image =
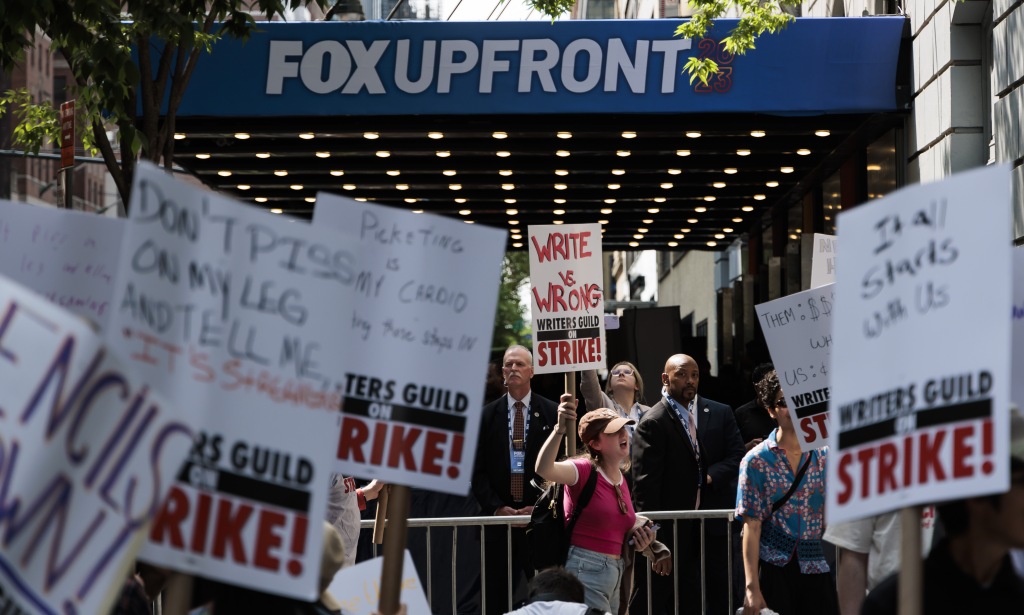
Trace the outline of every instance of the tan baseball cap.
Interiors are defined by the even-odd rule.
[[[579,421],[578,432],[583,443],[587,443],[595,439],[602,433],[615,433],[627,425],[636,425],[636,420],[621,417],[616,411],[608,408],[599,408],[585,414]]]

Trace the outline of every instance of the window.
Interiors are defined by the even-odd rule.
[[[867,196],[869,200],[881,198],[894,191],[898,188],[897,177],[897,149],[896,145],[897,133],[893,128],[866,148],[866,154]]]
[[[586,4],[586,19],[614,19],[617,17],[615,11],[615,0],[588,0]]]
[[[699,337],[708,338],[708,322],[706,318],[696,324],[695,329],[695,337],[701,338]]]
[[[823,182],[822,187],[822,197],[824,220],[823,233],[828,234],[835,234],[835,218],[841,209],[842,203],[841,180],[839,170]]]

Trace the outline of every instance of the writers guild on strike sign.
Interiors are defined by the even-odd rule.
[[[837,464],[839,504],[892,493],[902,489],[933,485],[949,481],[969,480],[989,476],[995,472],[994,448],[993,401],[990,395],[994,382],[991,373],[984,371],[937,378],[882,392],[870,397],[839,405],[838,411],[841,427]]]
[[[460,432],[445,431],[426,427],[382,420],[364,419],[358,416],[346,415],[342,421],[337,457],[342,461],[440,477],[445,476],[453,480],[460,477],[464,446],[464,435]],[[348,412],[353,404],[347,399],[345,408]],[[376,404],[364,402],[368,407]],[[366,413],[374,412],[371,408]]]
[[[222,434],[203,432],[197,437],[188,461],[184,464],[168,497],[150,532],[151,542],[197,555],[205,555],[277,573],[283,564],[290,575],[299,576],[303,571],[302,559],[306,548],[311,495],[309,491],[314,474],[313,465],[308,459],[243,441],[227,442]]]

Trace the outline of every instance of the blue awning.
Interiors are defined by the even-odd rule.
[[[747,56],[731,57],[718,43],[735,24],[735,20],[719,20],[706,39],[692,40],[673,37],[676,20],[571,20],[554,22],[371,22],[261,23],[249,41],[221,40],[198,64],[178,112],[178,117],[253,117],[542,114],[757,113],[781,115],[855,114],[897,111],[897,61],[905,19],[901,17],[798,19],[780,34],[762,36]],[[708,85],[691,85],[682,67],[694,55],[715,59],[721,69]]]

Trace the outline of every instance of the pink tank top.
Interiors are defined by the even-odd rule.
[[[618,556],[622,554],[626,533],[632,528],[636,518],[627,484],[624,478],[619,486],[626,506],[626,514],[621,513],[615,488],[599,471],[594,493],[583,511],[574,528],[569,544],[604,554]],[[576,466],[578,478],[575,484],[567,487],[565,501],[565,520],[569,518],[591,473],[597,471],[594,465],[585,459],[571,459],[572,463]]]

